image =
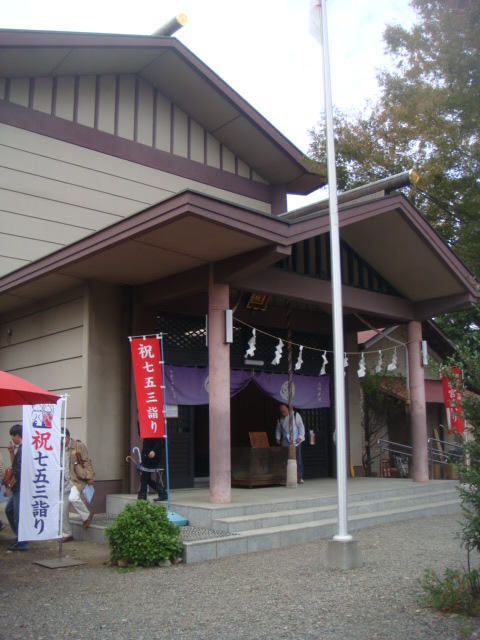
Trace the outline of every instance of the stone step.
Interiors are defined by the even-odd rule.
[[[331,537],[338,531],[337,517],[322,520],[268,527],[240,532],[231,536],[188,542],[184,542],[184,548],[183,559],[185,563],[195,563],[237,555],[241,555],[297,545]],[[348,532],[352,533],[357,530],[385,523],[403,521],[426,516],[458,513],[460,509],[458,500],[443,500],[438,503],[433,503],[380,511],[373,513],[358,514],[348,518]]]
[[[170,509],[188,519],[188,526],[183,529],[184,561],[190,563],[290,546],[333,536],[338,530],[336,485],[326,482],[301,485],[296,489],[277,487],[257,493],[255,489],[238,490],[232,493],[232,503],[225,505],[208,503],[209,490],[180,491],[172,491]],[[425,516],[461,512],[457,481],[438,481],[422,483],[395,479],[391,480],[350,482],[347,504],[349,533],[361,528]],[[82,528],[80,520],[71,519],[75,538],[106,544],[101,523],[100,513],[87,530]],[[136,495],[108,495],[106,519],[111,519],[123,510],[127,503],[136,501]]]
[[[190,501],[182,501],[180,496],[175,501],[176,496],[172,498],[171,508],[185,517],[190,525],[211,529],[215,529],[215,521],[228,518],[305,509],[309,510],[324,506],[336,508],[337,502],[336,491],[328,495],[303,495],[303,488],[307,485],[303,485],[298,489],[280,488],[282,497],[278,498],[276,493],[274,498],[250,502],[237,500],[233,503],[225,505],[214,505],[206,503],[195,504]],[[452,481],[438,481],[427,484],[418,484],[408,481],[401,483],[395,479],[386,482],[391,483],[391,488],[379,490],[354,492],[348,495],[348,504],[370,501],[374,503],[386,499],[392,501],[398,497],[410,496],[414,503],[417,498],[423,500],[425,495],[430,495],[432,499],[436,499],[444,494],[453,497],[458,495],[458,482]],[[112,513],[119,513],[123,510],[126,500],[135,500],[134,496],[115,495],[107,498],[107,512]],[[255,490],[243,489],[247,493]]]
[[[309,506],[305,508],[292,508],[261,513],[215,518],[212,524],[213,529],[232,533],[255,529],[327,519],[337,517],[337,504],[335,500],[335,503],[318,506]],[[430,504],[432,500],[442,502],[448,499],[458,500],[456,491],[447,492],[443,491],[433,492],[429,492],[398,495],[372,499],[362,499],[348,502],[348,515],[351,516],[368,512],[372,513],[405,506],[408,508],[414,505],[421,505]]]

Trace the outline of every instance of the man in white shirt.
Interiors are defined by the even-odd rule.
[[[297,452],[297,456],[299,480],[300,485],[304,483],[303,476],[302,451],[302,444],[305,439],[305,429],[302,418],[298,412],[293,411],[292,419],[293,435],[293,444],[295,445]],[[281,404],[279,407],[280,416],[277,421],[276,426],[276,431],[275,435],[277,444],[284,446],[288,446],[290,443],[289,410],[285,404]]]

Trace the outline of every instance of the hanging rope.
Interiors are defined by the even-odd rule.
[[[257,334],[261,334],[274,340],[277,341],[277,349],[280,353],[276,353],[276,361],[271,364],[279,364],[282,350],[284,343],[278,336],[254,327],[251,325],[235,317],[234,316],[234,321],[256,331]],[[298,347],[299,349],[311,351],[323,354],[324,358],[323,362],[326,364],[326,354],[333,354],[333,351],[322,348],[318,348],[300,344],[295,342],[290,339],[287,339],[287,347],[289,345]],[[403,343],[381,332],[382,331],[375,330],[379,337],[385,338],[393,342],[394,346],[390,347],[386,347],[381,350],[383,352],[394,351],[398,346],[407,347],[410,343],[410,341]],[[350,356],[358,356],[372,354],[378,354],[379,350],[375,349],[376,350],[366,350],[345,352],[345,357]]]

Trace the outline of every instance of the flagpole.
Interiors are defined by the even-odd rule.
[[[60,537],[59,540],[59,561],[62,562],[62,553],[63,521],[64,493],[65,477],[65,469],[66,451],[65,442],[67,425],[66,421],[67,415],[67,393],[62,397],[63,422],[62,426],[62,418],[60,421],[61,439],[60,437],[61,455],[62,457],[61,464],[60,493],[60,529],[58,532]]]
[[[345,404],[344,358],[343,319],[340,243],[334,137],[333,115],[326,8],[326,0],[322,0],[321,5],[321,26],[323,53],[322,59],[323,67],[327,152],[327,161],[329,197],[330,239],[333,324],[334,354],[335,421],[336,427],[337,492],[338,510],[338,533],[332,537],[335,541],[346,542],[352,541],[352,536],[347,533],[347,466]]]
[[[164,424],[165,455],[166,469],[167,498],[167,510],[170,514],[170,496],[169,473],[168,445],[167,418],[166,412],[165,389],[164,355],[163,344],[163,334],[160,334],[158,337],[160,341],[161,365],[162,375],[162,390],[163,400]]]

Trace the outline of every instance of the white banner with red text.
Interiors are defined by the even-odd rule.
[[[62,461],[61,460],[61,422],[63,397],[54,404],[23,405],[22,455],[20,495],[19,526],[18,537],[19,541],[51,540],[60,537],[60,490]]]

